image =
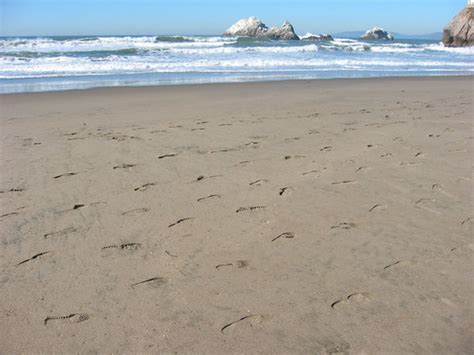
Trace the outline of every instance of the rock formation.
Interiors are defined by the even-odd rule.
[[[376,27],[373,28],[367,31],[361,38],[365,40],[394,40],[394,37],[390,33],[386,31],[382,28],[376,26]]]
[[[456,16],[453,19],[444,30],[442,41],[446,47],[455,47],[470,46],[474,45],[474,5],[471,4],[467,6]]]
[[[248,17],[250,18],[240,20],[228,29],[224,34],[224,36],[243,36],[279,40],[299,40],[299,38],[296,34],[292,25],[287,21],[280,27],[276,27],[268,28],[262,21],[255,17]]]
[[[301,40],[316,41],[331,41],[335,39],[330,35],[328,34],[315,34],[307,33],[307,34],[303,36],[300,38]]]
[[[268,27],[257,18],[255,17],[248,17],[250,18],[240,20],[228,29],[226,31],[223,36],[241,36],[256,37],[260,37],[264,35],[264,33],[268,31]]]

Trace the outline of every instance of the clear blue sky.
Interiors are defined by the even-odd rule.
[[[390,31],[411,34],[421,34],[441,31],[453,16],[465,6],[467,0],[265,0],[77,0],[0,0],[0,36],[33,35],[146,34],[219,34],[240,18],[254,15],[260,18],[269,26],[279,25],[286,19],[291,21],[300,35],[306,32],[323,33],[331,33],[349,30],[365,30],[378,24]]]

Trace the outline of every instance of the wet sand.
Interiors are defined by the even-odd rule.
[[[0,342],[1,353],[154,353],[158,352],[241,353],[470,353],[473,348],[473,148],[473,77],[447,77],[303,81],[140,88],[119,88],[0,96]]]

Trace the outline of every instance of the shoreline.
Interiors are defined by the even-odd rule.
[[[350,79],[116,88],[0,95],[0,289],[2,293],[0,312],[0,344],[3,353],[314,353],[377,354],[382,353],[465,354],[472,352],[474,323],[472,258],[474,249],[472,204],[473,120],[473,77],[405,77],[390,79]]]
[[[164,88],[176,88],[217,86],[248,85],[260,85],[276,83],[296,83],[300,82],[307,83],[324,81],[325,82],[335,82],[346,81],[350,82],[357,81],[397,80],[435,80],[444,78],[449,80],[459,78],[468,80],[469,79],[474,80],[474,74],[461,74],[457,75],[431,75],[423,76],[419,75],[407,76],[390,76],[355,78],[329,78],[307,79],[286,79],[264,80],[232,82],[189,83],[184,84],[138,85],[108,86],[91,87],[80,89],[48,90],[50,91],[33,91],[13,93],[0,93],[0,97],[5,96],[41,94],[45,94],[64,93],[68,92],[73,93],[77,93],[90,91],[113,90],[158,90]]]

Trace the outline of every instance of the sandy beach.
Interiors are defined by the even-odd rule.
[[[6,354],[33,353],[232,353],[469,354],[474,347],[473,206],[473,77],[438,77],[302,81],[157,87],[115,88],[0,96],[0,352]]]

